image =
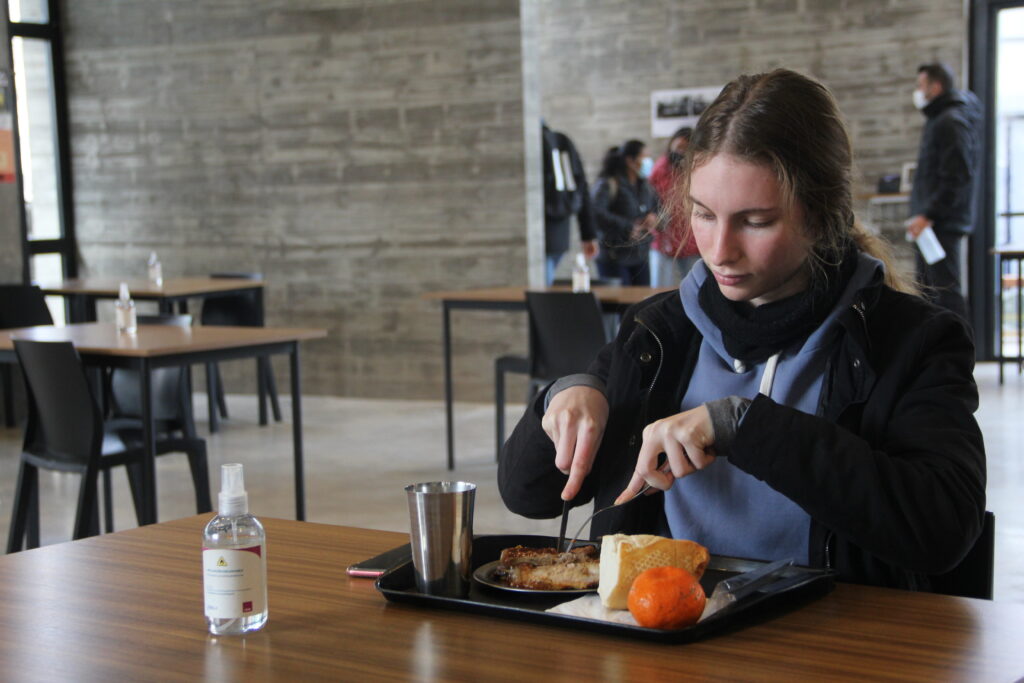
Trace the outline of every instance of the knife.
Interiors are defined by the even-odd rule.
[[[767,564],[757,569],[721,580],[715,587],[707,601],[704,611],[698,621],[703,621],[720,611],[741,600],[769,582],[794,563],[792,557]]]
[[[566,532],[569,512],[571,508],[571,501],[565,500],[563,504],[559,535],[556,547],[557,552],[562,552],[562,548],[565,541]]]

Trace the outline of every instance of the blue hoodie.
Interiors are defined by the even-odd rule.
[[[665,512],[673,537],[695,540],[716,554],[768,560],[793,557],[798,563],[807,564],[810,517],[797,505],[764,483],[719,457],[712,465],[675,483],[665,496]],[[769,368],[770,385],[765,392],[776,402],[814,415],[817,411],[826,366],[839,338],[838,315],[852,304],[855,294],[870,283],[884,267],[881,261],[862,253],[855,271],[834,309],[820,326],[806,338],[781,351],[774,372]],[[698,293],[709,273],[702,262],[697,262],[679,287],[684,311],[703,337],[696,366],[681,404],[681,412],[729,395],[753,399],[758,393],[771,360],[752,365],[738,361],[726,351],[722,334],[699,305]]]

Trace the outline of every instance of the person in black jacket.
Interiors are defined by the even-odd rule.
[[[618,278],[622,285],[637,285],[646,286],[650,284],[649,250],[654,232],[658,225],[659,200],[648,180],[653,164],[643,142],[638,140],[628,140],[620,146],[610,148],[604,158],[601,171],[593,189],[593,203],[600,240],[600,251],[597,258],[598,271],[603,278]]]
[[[562,378],[538,394],[499,455],[498,487],[509,510],[533,518],[557,517],[564,501],[601,507],[628,501],[648,482],[654,492],[596,516],[590,534],[653,533],[697,540],[715,553],[765,559],[794,558],[798,563],[834,569],[842,580],[927,591],[931,576],[949,571],[964,557],[981,531],[985,504],[985,458],[982,436],[973,415],[978,403],[971,338],[963,319],[926,301],[889,264],[887,248],[857,223],[852,210],[851,146],[833,97],[824,86],[795,72],[783,70],[733,80],[701,117],[693,137],[679,194],[702,257],[676,291],[657,295],[627,310],[616,339],[602,350],[586,374]]]
[[[551,285],[560,261],[569,248],[569,230],[572,216],[576,215],[580,234],[581,250],[586,259],[593,259],[598,251],[594,221],[587,181],[582,161],[571,139],[563,133],[551,130],[547,125],[542,123],[542,138],[545,193],[545,232],[546,284]]]
[[[977,98],[970,91],[954,89],[953,73],[944,64],[927,64],[919,67],[913,101],[926,117],[912,189],[910,207],[911,216],[907,224],[908,232],[916,238],[925,227],[931,226],[946,253],[946,258],[930,265],[918,254],[917,265],[919,279],[936,303],[964,317],[967,313],[961,282],[961,259],[964,237],[973,230],[973,205],[980,148],[981,107]]]

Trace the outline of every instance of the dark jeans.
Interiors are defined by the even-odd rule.
[[[961,286],[961,257],[965,236],[959,233],[943,232],[936,230],[935,233],[947,256],[936,264],[928,265],[917,250],[916,263],[919,282],[923,286],[925,296],[938,305],[954,312],[967,320],[967,309]]]
[[[650,272],[649,265],[646,261],[635,265],[624,265],[616,261],[607,261],[598,259],[597,263],[599,275],[603,278],[618,278],[623,286],[631,285],[650,286]]]

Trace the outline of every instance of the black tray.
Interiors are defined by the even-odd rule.
[[[831,571],[796,566],[790,567],[761,591],[691,627],[674,630],[653,629],[579,617],[545,612],[551,606],[580,597],[575,594],[544,593],[536,594],[516,593],[482,585],[474,581],[467,598],[456,598],[428,595],[420,592],[416,586],[413,566],[411,560],[394,567],[377,579],[376,588],[390,601],[501,617],[668,643],[682,643],[694,641],[723,630],[738,628],[771,614],[790,609],[831,592],[834,586],[834,575]],[[502,549],[516,545],[531,547],[555,547],[555,537],[531,535],[488,535],[475,537],[473,544],[473,569],[498,558]],[[701,583],[708,597],[720,579],[756,568],[764,562],[713,555]]]

